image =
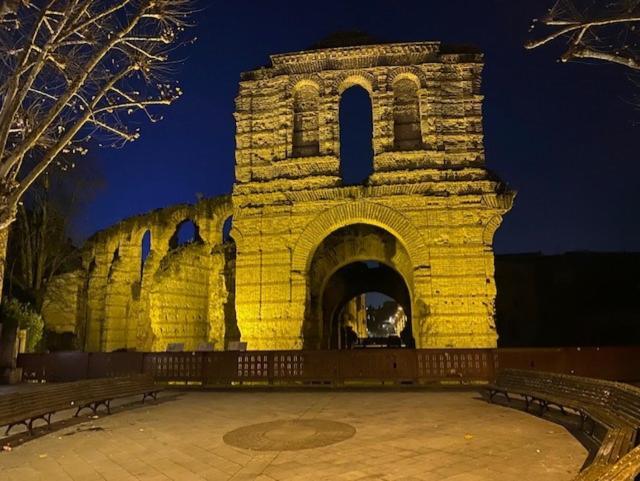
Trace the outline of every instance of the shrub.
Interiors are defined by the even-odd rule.
[[[44,321],[41,315],[34,311],[32,307],[27,303],[22,303],[16,299],[4,300],[0,306],[0,315],[5,326],[12,328],[18,327],[27,330],[27,337],[26,348],[28,352],[33,352],[43,336]]]

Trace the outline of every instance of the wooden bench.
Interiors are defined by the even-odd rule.
[[[599,481],[633,481],[640,473],[640,446],[638,446],[602,474]]]
[[[153,380],[150,376],[140,375],[142,376],[111,378],[107,378],[99,380],[80,381],[88,384],[83,387],[81,394],[77,396],[76,407],[77,405],[76,417],[85,408],[91,409],[95,415],[99,407],[104,406],[109,414],[111,413],[110,404],[113,399],[127,397],[142,394],[142,403],[148,398],[157,399],[157,394],[161,389],[155,385]]]
[[[600,445],[590,466],[581,473],[575,480],[598,480],[614,465],[631,452],[638,443],[638,431],[640,427],[640,389],[621,383],[567,375],[526,370],[504,369],[499,372],[495,382],[487,386],[489,401],[493,401],[497,395],[502,395],[509,403],[512,395],[520,396],[525,402],[525,408],[528,412],[533,405],[538,405],[538,414],[542,416],[551,406],[555,406],[564,414],[571,410],[580,416],[580,427]]]
[[[5,436],[9,433],[14,426],[24,425],[31,435],[35,421],[42,420],[50,426],[52,415],[56,412],[75,408],[77,417],[82,409],[89,408],[95,414],[100,406],[104,406],[110,414],[110,403],[114,399],[143,394],[143,402],[149,397],[156,399],[157,393],[163,389],[155,385],[151,377],[144,375],[137,375],[128,377],[106,378],[94,379],[63,383],[55,383],[39,386],[20,392],[11,393],[0,397],[0,426],[7,426]]]

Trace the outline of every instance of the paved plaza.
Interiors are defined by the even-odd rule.
[[[569,480],[577,473],[587,457],[587,451],[564,427],[517,410],[487,403],[474,391],[407,391],[219,392],[172,392],[165,392],[156,404],[127,403],[116,408],[113,415],[58,423],[52,432],[37,437],[0,454],[0,481],[113,480],[179,481],[204,480],[260,481],[285,480],[354,480],[541,481]]]

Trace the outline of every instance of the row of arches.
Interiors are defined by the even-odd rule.
[[[320,89],[318,85],[309,81],[304,81],[295,86],[293,94],[293,120],[292,157],[302,157],[320,155]],[[420,119],[419,83],[415,79],[405,76],[400,76],[392,83],[393,99],[393,121],[394,149],[403,151],[420,149],[422,145],[422,137]],[[370,145],[373,131],[371,92],[366,83],[354,81],[351,85],[340,92],[339,110],[341,139],[341,159],[344,159],[344,144],[343,133],[345,129],[352,128],[367,132]],[[349,109],[348,102],[350,97],[356,98],[358,94],[367,99],[366,107],[362,108],[364,114],[347,119],[343,112]],[[353,96],[354,90],[360,93]]]
[[[298,318],[304,320],[301,334],[305,348],[345,348],[348,344],[347,327],[356,326],[361,340],[389,342],[394,339],[394,347],[414,345],[412,331],[413,311],[416,304],[414,298],[414,269],[421,259],[410,254],[413,243],[405,244],[410,235],[394,223],[374,221],[380,216],[365,210],[362,216],[350,214],[356,222],[339,225],[328,225],[313,236],[313,245],[299,250],[306,266],[299,269],[309,281],[304,314]],[[224,303],[224,322],[228,324],[224,329],[238,339],[242,334],[237,330],[243,326],[235,321],[235,245],[231,236],[233,217],[228,217],[220,227],[225,244],[221,249],[225,256],[225,285],[229,287],[229,296]],[[152,252],[152,237],[154,230],[139,231],[133,244],[120,245],[114,249],[111,269],[115,273],[114,282],[132,282],[130,268],[122,269],[116,268],[121,255],[126,259],[136,255],[137,245],[140,249],[140,278],[132,300],[140,300],[146,261]],[[176,250],[182,246],[202,242],[197,223],[187,218],[177,224],[170,241]],[[110,326],[125,326],[128,338],[135,337],[135,325],[122,318],[118,309],[109,314]],[[209,248],[179,251],[171,262],[188,260],[186,265],[190,266],[190,255],[206,258]],[[173,308],[176,303],[173,297],[173,284],[165,290],[172,295],[151,297],[156,303],[155,312],[159,312],[157,306]],[[169,231],[160,231],[154,242],[161,242],[166,246],[154,246],[153,250],[163,255],[172,251],[167,245]],[[96,338],[111,344],[115,342],[112,334],[102,333],[108,326],[99,324],[100,335]],[[197,309],[207,313],[209,294],[198,297]],[[191,275],[187,269],[180,279],[182,289],[187,288]],[[294,271],[300,260],[292,256],[292,267]],[[302,242],[310,236],[303,233],[298,242]],[[205,315],[198,311],[199,319],[205,319]],[[152,293],[157,280],[153,276]],[[363,206],[373,207],[366,202]],[[152,264],[157,265],[158,257]]]
[[[173,234],[169,240],[169,251],[174,250],[186,245],[196,243],[202,243],[203,241],[199,231],[199,227],[191,218],[186,218],[178,223]],[[152,250],[152,235],[150,229],[146,229],[143,234],[140,240],[140,279],[143,277],[145,264]],[[224,222],[222,228],[222,242],[225,243],[232,241],[231,233],[233,217],[229,215]],[[113,252],[109,268],[109,276],[110,278],[115,264],[120,258],[120,245],[118,245]],[[95,259],[90,265],[95,266]]]

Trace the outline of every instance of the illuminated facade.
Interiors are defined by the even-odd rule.
[[[226,340],[242,338],[250,349],[330,348],[342,307],[364,292],[377,291],[393,296],[404,309],[416,347],[495,347],[493,235],[513,202],[513,193],[485,169],[482,127],[481,54],[443,46],[438,41],[329,48],[272,56],[270,66],[242,74],[236,105],[236,179],[231,196],[204,200],[192,206],[179,206],[132,218],[95,235],[84,248],[84,269],[56,281],[65,296],[50,296],[44,313],[50,326],[73,323],[88,350],[127,348],[164,350],[169,343],[182,343],[187,350],[209,343],[222,350]],[[342,93],[349,88],[365,88],[372,103],[373,172],[362,185],[344,185],[341,174],[339,105]],[[195,242],[175,247],[176,225],[188,218],[198,227]],[[141,241],[146,231],[151,233],[151,255],[142,263]],[[223,242],[223,223],[233,215],[232,242]]]

